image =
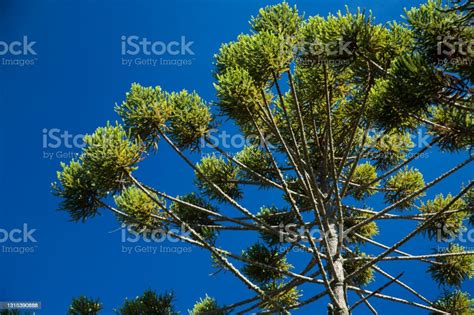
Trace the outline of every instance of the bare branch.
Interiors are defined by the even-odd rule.
[[[363,221],[356,224],[345,231],[344,234],[346,236],[350,233],[371,222],[377,219],[390,211],[394,209],[400,204],[407,201],[411,200],[421,194],[425,191],[460,169],[471,162],[474,158],[474,157],[470,157],[450,170],[435,179],[431,182],[427,184],[422,188],[405,197],[401,199],[397,202],[383,209],[373,216]],[[439,213],[430,218],[431,219],[437,217]]]
[[[404,274],[402,273],[401,272],[398,276],[391,280],[368,295],[362,299],[358,301],[351,306],[349,310],[350,311],[354,310],[356,307],[362,303],[378,293],[379,293],[389,286],[397,280]]]
[[[467,186],[459,193],[442,209],[435,215],[431,217],[422,223],[416,228],[402,239],[384,252],[378,256],[362,266],[358,269],[346,277],[349,279],[354,276],[366,269],[369,268],[384,258],[404,244],[417,234],[432,222],[441,216],[446,211],[460,198],[469,191],[469,190],[474,184],[474,182],[472,182]]]

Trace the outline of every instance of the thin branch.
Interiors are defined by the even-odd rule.
[[[136,186],[143,192],[155,203],[159,206],[178,223],[185,227],[190,233],[196,237],[198,242],[202,244],[205,248],[212,252],[219,261],[227,268],[239,279],[243,282],[251,289],[261,295],[264,295],[264,292],[258,286],[253,283],[248,279],[236,268],[211,245],[196,231],[188,224],[179,218],[176,214],[171,211],[158,200],[134,177],[129,173],[129,177]]]
[[[381,243],[375,241],[369,238],[363,236],[357,233],[354,233],[355,236],[373,245],[380,247],[384,249],[389,249],[390,247]],[[412,255],[397,249],[393,251],[404,256],[410,257],[414,255]],[[425,259],[423,259],[419,260],[426,263],[442,265],[442,263],[437,262]]]
[[[427,303],[432,306],[432,302],[419,293],[415,290],[403,282],[398,279],[399,278],[394,277],[376,265],[375,264],[372,268],[377,272],[381,274],[389,279],[394,281],[394,282],[410,292],[420,299],[426,303]],[[353,254],[353,252],[348,248],[345,249],[349,251],[349,252]]]
[[[469,256],[474,255],[474,251],[464,251],[466,252],[446,253],[428,254],[424,255],[408,256],[389,256],[379,260],[382,261],[390,261],[411,260],[423,260],[433,258],[447,257],[464,256]],[[370,260],[375,258],[377,257],[372,256],[369,256],[365,257],[357,257],[344,259],[349,261],[352,260]]]
[[[409,195],[403,198],[389,206],[378,212],[373,216],[361,222],[360,222],[349,228],[344,232],[345,236],[363,226],[372,222],[390,211],[394,209],[399,205],[416,197],[439,182],[460,169],[471,162],[474,158],[474,157],[470,157],[450,170],[441,175],[423,187]],[[433,216],[432,216],[430,220],[435,217],[437,217],[439,213]]]
[[[304,221],[302,216],[296,203],[292,195],[288,191],[288,186],[281,172],[276,165],[276,162],[266,142],[263,142],[264,148],[269,154],[274,167],[276,167],[278,175],[287,195],[290,200],[293,209],[297,219],[302,226],[304,225]],[[335,295],[332,291],[326,274],[323,266],[320,253],[307,229],[304,229],[304,233],[306,237],[307,237],[314,255],[316,255],[317,262],[321,273],[323,277],[326,287],[332,300],[336,301]],[[252,116],[252,121],[260,136],[263,140],[263,134],[258,125]],[[328,260],[331,266],[334,267],[330,257]],[[251,112],[247,109],[249,113]]]
[[[231,197],[225,193],[222,189],[213,182],[206,176],[192,163],[190,159],[186,157],[183,153],[169,138],[164,132],[160,132],[161,135],[166,141],[191,168],[202,178],[207,182],[227,201],[238,210],[268,230],[274,233],[280,234],[280,232],[273,229],[266,223],[259,218],[253,214],[247,209],[241,205]]]
[[[356,308],[359,305],[373,296],[374,296],[378,293],[379,293],[392,284],[397,280],[403,275],[403,272],[396,277],[374,291],[362,299],[353,304],[350,308],[349,311],[350,312]]]
[[[373,259],[356,270],[347,277],[349,279],[357,275],[364,270],[372,266],[386,257],[391,253],[407,242],[421,231],[428,225],[441,216],[446,211],[460,198],[469,191],[474,184],[472,181],[471,183],[461,190],[461,192],[456,195],[448,204],[435,215],[431,217],[421,224],[411,232],[398,242],[384,252]]]
[[[359,292],[356,292],[356,294],[358,294],[361,299],[363,299],[364,304],[366,304],[366,305],[372,313],[372,314],[377,315],[378,315],[378,313],[375,309],[370,303],[367,299],[365,299],[366,296]]]
[[[379,293],[375,293],[373,296],[377,298],[400,303],[416,307],[435,312],[442,314],[444,314],[448,315],[450,314],[440,310],[433,307],[410,301],[400,298],[387,295]],[[348,289],[357,292],[359,292],[367,294],[371,294],[372,292],[373,291],[366,290],[356,287],[352,286],[348,286]]]

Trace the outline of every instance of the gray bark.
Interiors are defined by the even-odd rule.
[[[329,246],[328,250],[328,254],[333,258],[335,271],[331,273],[335,283],[334,286],[334,293],[340,307],[339,309],[335,304],[329,314],[332,315],[349,315],[349,312],[346,297],[345,286],[344,282],[345,278],[344,275],[343,260],[342,256],[338,251],[338,239],[339,235],[336,223],[330,223],[329,228],[328,244]]]

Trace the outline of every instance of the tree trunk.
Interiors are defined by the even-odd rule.
[[[336,223],[332,223],[329,225],[328,250],[328,254],[333,258],[335,271],[331,272],[332,278],[336,281],[333,287],[333,291],[336,299],[339,304],[340,308],[335,305],[330,308],[329,315],[349,315],[348,307],[346,299],[346,295],[344,281],[345,277],[344,276],[343,260],[342,255],[339,254],[337,250],[338,248],[338,239],[339,235]]]

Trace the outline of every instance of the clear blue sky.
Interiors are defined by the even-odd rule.
[[[122,245],[132,246],[137,244],[122,244],[120,232],[111,232],[120,226],[111,214],[105,213],[85,224],[69,222],[66,213],[56,212],[58,200],[50,194],[50,184],[55,178],[59,162],[68,160],[57,156],[62,152],[75,152],[63,142],[59,148],[43,147],[44,130],[58,129],[73,135],[90,132],[107,121],[118,119],[113,111],[114,103],[122,101],[132,81],[146,85],[160,85],[167,90],[194,89],[205,99],[211,101],[215,99],[212,83],[213,55],[222,43],[235,39],[238,34],[249,30],[248,19],[262,6],[277,1],[162,1],[142,0],[130,1],[62,0],[29,1],[1,0],[0,5],[0,41],[10,42],[20,40],[27,36],[37,54],[17,58],[33,59],[34,65],[22,67],[0,65],[0,200],[0,228],[10,231],[26,223],[34,232],[35,243],[19,243],[3,242],[0,246],[33,247],[33,253],[17,254],[0,252],[0,301],[42,301],[43,309],[37,313],[48,315],[64,314],[72,297],[83,294],[102,299],[107,315],[127,297],[131,298],[150,288],[158,291],[173,290],[177,297],[176,306],[184,315],[197,299],[207,293],[218,298],[221,303],[229,303],[250,296],[249,292],[229,274],[221,273],[212,278],[208,253],[193,247],[191,253],[176,254],[122,253]],[[193,55],[182,59],[191,59],[192,66],[122,66],[121,61],[121,35],[135,35],[161,41],[180,40],[181,36],[192,42]],[[193,173],[164,145],[155,157],[146,162],[138,174],[143,181],[171,194],[183,194],[193,189]],[[352,10],[358,6],[372,10],[378,22],[399,19],[404,7],[416,6],[420,1],[387,0],[383,1],[333,1],[293,1],[307,16],[343,10],[346,3]],[[405,280],[430,298],[435,298],[440,291],[425,273],[426,266],[408,262],[395,267],[385,264],[386,269],[396,274],[405,269]],[[427,182],[465,157],[449,156],[431,152],[430,160],[418,160],[415,165],[425,172]],[[438,192],[457,192],[461,184],[469,179],[473,169],[466,168],[429,193],[429,197]],[[421,311],[397,304],[373,300],[380,314],[425,314]],[[391,244],[414,226],[397,227],[383,225],[388,231],[378,239]],[[410,252],[423,254],[437,246],[418,239],[403,248]],[[269,196],[250,191],[245,202],[247,206],[256,210],[261,206],[261,200]],[[326,313],[322,302],[295,314]],[[226,241],[231,248],[239,248],[243,239],[230,236]],[[391,287],[387,292],[411,299],[411,295]],[[321,288],[305,285],[305,294],[316,294]],[[466,283],[464,289],[473,292],[473,283]],[[361,306],[357,314],[368,314]],[[47,145],[55,141],[47,137]],[[178,246],[165,242],[162,246]],[[53,159],[44,158],[52,153]]]

